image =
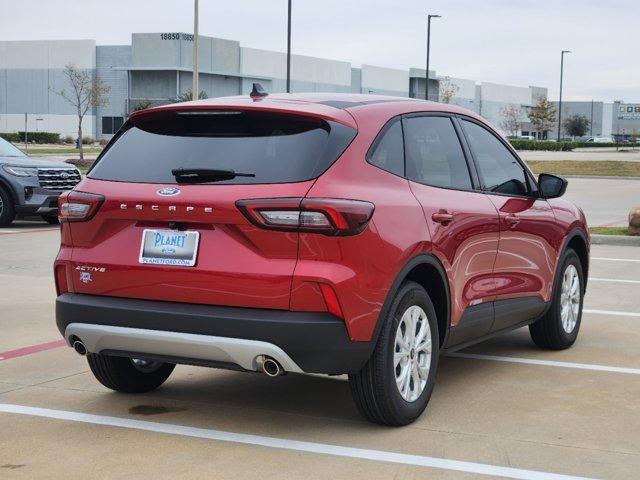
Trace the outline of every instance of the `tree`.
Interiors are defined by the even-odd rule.
[[[505,132],[507,132],[508,136],[516,136],[520,128],[521,120],[520,122],[521,112],[521,108],[516,105],[509,105],[501,109],[500,113],[503,119],[500,125]]]
[[[449,104],[453,98],[457,94],[459,90],[459,86],[451,82],[451,77],[445,77],[439,81],[439,94],[441,103]]]
[[[177,97],[175,100],[177,102],[184,102],[193,100],[193,94],[192,89],[188,89]],[[204,91],[200,91],[199,96],[198,94],[198,99],[207,99],[208,97],[207,93]]]
[[[535,130],[535,131],[542,132],[543,138],[547,138],[547,133],[554,127],[556,120],[556,110],[546,97],[541,97],[538,101],[536,105],[532,107],[528,114],[528,117]]]
[[[65,66],[63,73],[70,85],[71,89],[69,92],[65,89],[55,92],[63,98],[75,108],[78,120],[78,140],[80,160],[83,160],[82,131],[82,122],[84,117],[89,109],[108,105],[108,100],[107,95],[111,88],[105,85],[95,74],[90,71],[82,69],[78,69],[74,64],[70,63]]]
[[[580,114],[576,114],[568,117],[563,121],[562,125],[565,132],[569,135],[574,138],[583,136],[587,133],[590,123],[586,116]]]

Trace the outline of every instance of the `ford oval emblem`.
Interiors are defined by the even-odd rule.
[[[161,189],[157,190],[157,194],[161,196],[173,196],[178,195],[181,191],[177,188],[173,187],[166,187]]]

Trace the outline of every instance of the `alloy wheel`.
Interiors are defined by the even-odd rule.
[[[578,321],[580,307],[581,293],[580,279],[575,265],[569,265],[565,270],[563,277],[560,302],[560,309],[562,327],[566,333],[572,333]]]
[[[398,323],[395,337],[394,356],[393,364],[397,388],[403,399],[410,403],[417,400],[425,389],[429,375],[431,360],[432,342],[430,325],[426,312],[419,306],[412,304],[402,315]]]

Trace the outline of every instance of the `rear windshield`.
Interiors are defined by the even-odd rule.
[[[233,170],[237,173],[254,174],[256,177],[239,177],[214,184],[286,183],[303,181],[318,177],[338,158],[357,133],[354,129],[337,123],[305,117],[245,111],[193,111],[189,112],[165,112],[125,124],[118,136],[103,153],[87,175],[92,179],[149,183],[177,183],[171,171],[180,168]]]

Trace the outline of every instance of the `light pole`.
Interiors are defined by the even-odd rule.
[[[288,0],[288,16],[287,39],[287,61],[286,84],[286,92],[290,93],[291,68],[291,27],[292,5],[292,0]]]
[[[199,0],[194,0],[194,42],[193,65],[193,75],[192,96],[192,100],[196,100],[199,99],[199,68],[198,61],[199,57],[198,18],[198,6]]]
[[[434,15],[428,14],[427,37],[427,43],[426,64],[426,68],[425,81],[426,81],[425,88],[425,100],[428,100],[429,82],[429,76],[430,54],[430,26],[432,18],[441,18],[441,15]]]
[[[558,111],[558,124],[557,141],[560,141],[561,137],[562,105],[562,100],[563,78],[563,69],[564,57],[565,53],[571,53],[571,51],[565,50],[561,50],[561,57],[560,80],[559,102]]]

